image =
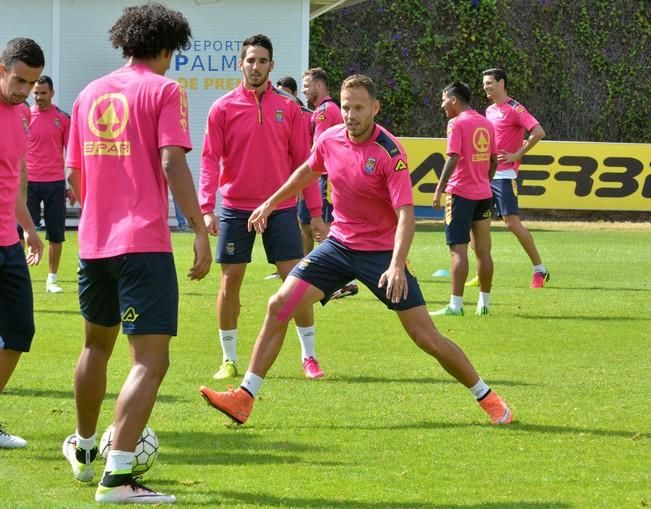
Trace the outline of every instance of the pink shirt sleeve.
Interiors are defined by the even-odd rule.
[[[326,172],[322,151],[322,143],[317,142],[314,147],[314,148],[307,161],[307,163],[311,170],[320,174],[322,174]]]
[[[448,122],[447,133],[447,147],[446,154],[449,156],[453,154],[462,155],[462,130],[460,126],[456,125],[454,119],[452,119]]]
[[[413,192],[409,168],[408,167],[407,157],[402,146],[399,153],[391,159],[387,159],[383,169],[385,174],[391,202],[394,209],[409,205],[413,205]]]
[[[186,91],[176,82],[171,82],[162,89],[161,109],[158,121],[158,147],[161,148],[167,146],[176,146],[184,148],[186,151],[190,151],[192,147],[188,130],[188,112]]]
[[[62,115],[64,121],[63,138],[63,142],[64,148],[67,147],[68,142],[69,140],[70,126],[71,122],[70,118],[66,115]]]
[[[81,169],[81,161],[82,157],[79,136],[78,108],[78,104],[76,101],[73,106],[68,135],[68,139],[66,151],[66,166],[70,168]]]
[[[219,183],[221,158],[224,150],[224,132],[223,109],[214,103],[210,110],[206,124],[203,142],[200,167],[199,192],[199,202],[201,210],[203,214],[210,214],[214,212],[216,201],[216,194]]]
[[[524,106],[518,105],[515,109],[517,116],[516,116],[518,123],[528,131],[530,131],[539,123],[527,110]]]

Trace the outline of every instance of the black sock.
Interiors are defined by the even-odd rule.
[[[102,486],[107,487],[114,487],[128,484],[128,483],[134,479],[131,472],[124,474],[114,474],[107,472],[105,472],[101,482]]]

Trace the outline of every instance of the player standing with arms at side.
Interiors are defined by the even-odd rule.
[[[15,38],[8,42],[0,55],[0,124],[2,131],[0,138],[0,394],[4,390],[23,352],[29,352],[35,331],[33,309],[33,297],[30,276],[27,265],[37,265],[42,254],[43,244],[39,238],[26,205],[27,176],[24,158],[26,153],[29,122],[29,109],[23,104],[40,76],[45,64],[43,52],[37,43],[28,38]],[[0,448],[24,448],[27,443],[23,438],[9,434],[0,423]],[[16,227],[17,221],[24,230],[23,237],[28,250],[27,258],[20,243]]]
[[[542,288],[545,282],[550,280],[550,275],[542,261],[532,235],[520,220],[517,193],[517,173],[522,157],[528,152],[545,136],[545,132],[538,121],[520,103],[509,97],[506,89],[507,77],[505,70],[498,68],[492,68],[483,72],[483,87],[487,97],[494,102],[486,109],[486,117],[493,125],[498,153],[498,167],[491,184],[493,192],[493,202],[498,216],[502,217],[506,226],[517,238],[532,262],[533,272],[530,288]],[[523,142],[525,130],[529,132],[528,138]]]
[[[220,98],[212,106],[208,116],[201,160],[200,202],[206,226],[212,235],[219,235],[216,260],[221,265],[221,278],[216,303],[220,342],[223,355],[221,365],[213,378],[222,379],[237,376],[237,329],[240,310],[240,290],[251,255],[256,234],[246,230],[250,213],[273,193],[309,155],[310,144],[300,108],[293,99],[274,88],[268,78],[274,66],[272,44],[267,36],[259,34],[247,38],[242,44],[239,65],[243,78],[239,87]],[[274,263],[279,274],[283,280],[304,254],[297,217],[295,196],[284,201],[270,220],[269,228],[262,236],[268,263]],[[314,379],[323,377],[315,352],[314,321],[312,308],[305,308],[295,316],[296,328],[301,344],[304,373],[307,378]],[[313,228],[319,231],[325,230],[321,217],[321,200],[316,183],[305,191]],[[216,194],[218,189],[223,199],[219,221],[215,215]]]
[[[418,283],[407,267],[407,257],[415,229],[412,187],[405,153],[396,139],[387,131],[373,122],[380,108],[374,82],[364,75],[353,75],[342,82],[341,105],[345,125],[333,127],[324,133],[314,147],[310,157],[281,188],[252,213],[248,227],[264,232],[273,209],[327,171],[332,185],[333,206],[337,212],[328,237],[296,266],[275,295],[271,297],[262,329],[258,336],[249,367],[240,387],[236,391],[217,392],[203,386],[199,390],[208,403],[240,424],[247,420],[265,377],[280,352],[289,320],[294,314],[318,301],[325,304],[337,288],[354,277],[367,286],[372,293],[390,309],[394,310],[411,339],[424,351],[435,358],[448,373],[470,390],[493,424],[509,424],[512,419],[512,412],[503,400],[483,382],[461,349],[438,332],[429,316]]]
[[[70,182],[81,203],[82,211],[79,227],[79,296],[81,312],[85,320],[85,341],[75,372],[75,397],[77,412],[77,431],[63,442],[63,452],[78,481],[91,482],[94,475],[92,463],[97,453],[96,429],[107,381],[107,367],[120,327],[128,337],[131,354],[131,369],[116,401],[113,442],[94,500],[106,503],[173,503],[176,497],[156,492],[140,484],[132,475],[132,462],[137,441],[150,416],[161,384],[169,365],[169,342],[177,332],[178,310],[178,287],[168,223],[168,185],[194,232],[194,263],[187,274],[192,280],[202,279],[209,271],[211,263],[210,245],[185,155],[191,148],[188,126],[187,96],[178,83],[164,77],[174,53],[184,47],[191,37],[190,27],[182,14],[154,2],[138,7],[127,7],[109,31],[111,42],[128,60],[125,66],[89,84],[80,94],[73,107],[67,158]]]
[[[48,274],[46,282],[46,293],[60,293],[64,290],[58,285],[57,274],[60,262],[65,234],[66,202],[66,187],[64,169],[64,150],[68,141],[70,121],[69,115],[58,108],[52,101],[54,90],[52,79],[48,76],[41,76],[33,91],[36,105],[32,106],[27,157],[28,185],[28,195],[27,204],[34,223],[39,225],[41,217],[41,203],[43,203],[46,232],[46,238],[49,242],[48,253]]]
[[[429,313],[433,316],[444,315],[462,316],[464,287],[468,272],[468,245],[472,231],[480,286],[480,292],[476,315],[488,315],[493,271],[490,230],[492,194],[490,180],[494,174],[497,162],[494,134],[490,122],[470,107],[471,91],[466,83],[456,82],[443,89],[441,106],[449,120],[447,128],[447,158],[433,198],[433,207],[438,208],[441,204],[441,196],[444,190],[448,193],[445,208],[445,225],[446,239],[452,258],[452,292],[449,305],[438,311]]]

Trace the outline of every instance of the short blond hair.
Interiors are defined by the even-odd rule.
[[[347,89],[354,89],[362,87],[366,89],[371,99],[375,100],[377,97],[377,88],[375,84],[371,78],[365,75],[360,74],[356,74],[350,76],[344,80],[341,86],[341,90],[342,92]]]

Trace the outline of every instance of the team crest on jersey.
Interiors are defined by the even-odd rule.
[[[29,133],[29,124],[28,120],[26,116],[23,116],[22,119],[24,133],[27,134]]]
[[[122,315],[121,320],[124,322],[130,322],[132,323],[136,321],[136,320],[139,316],[136,312],[133,306],[131,306],[126,309]]]
[[[298,264],[298,268],[302,270],[304,270],[308,267],[311,262],[308,258],[303,258]]]
[[[58,117],[54,117],[54,125],[56,128],[60,127],[60,122]]]
[[[227,243],[226,243],[225,247],[227,255],[232,256],[234,255],[236,250],[235,247],[235,243],[231,242]]]
[[[373,174],[375,172],[377,161],[375,158],[370,157],[367,160],[364,167],[364,172],[369,175]]]
[[[275,118],[276,122],[281,123],[283,122],[284,118],[284,114],[283,110],[279,109],[277,109],[275,113]]]

